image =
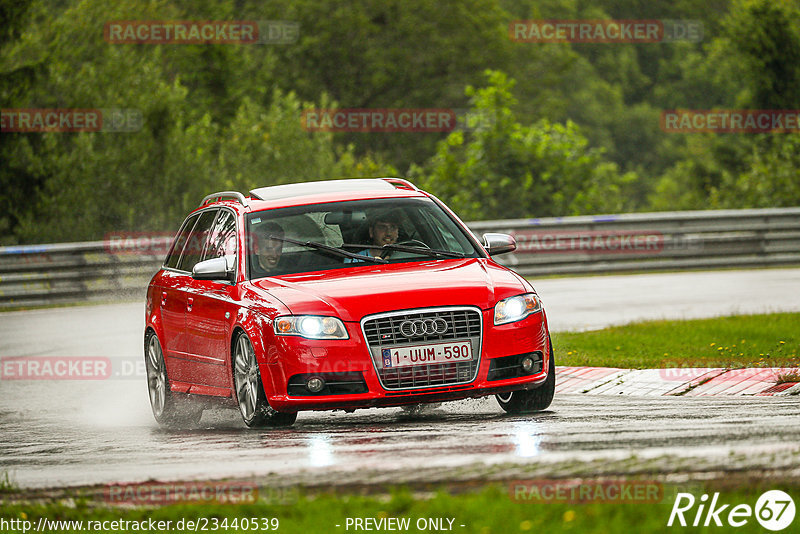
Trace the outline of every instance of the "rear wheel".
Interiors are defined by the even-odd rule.
[[[548,374],[544,383],[532,390],[522,390],[496,395],[497,400],[501,407],[507,412],[513,414],[536,412],[544,410],[549,407],[554,397],[555,385],[555,368],[552,344],[549,340],[549,353]]]
[[[203,406],[188,399],[181,399],[175,396],[171,390],[163,353],[158,337],[154,332],[149,331],[145,338],[145,360],[149,395],[151,407],[154,417],[159,424],[172,426],[181,425],[190,425],[198,423],[203,413]]]
[[[287,426],[295,423],[297,412],[288,413],[278,412],[271,407],[266,398],[254,349],[246,334],[240,333],[235,343],[233,367],[234,383],[236,398],[243,421],[248,427],[255,428],[271,426]]]

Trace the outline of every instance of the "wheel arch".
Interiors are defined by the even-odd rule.
[[[168,358],[164,348],[165,337],[159,323],[152,323],[148,322],[145,326],[143,339],[144,357],[146,358],[148,349],[147,345],[151,335],[154,335],[157,339],[161,349],[168,376],[170,375],[171,358]]]
[[[145,358],[147,355],[147,347],[149,339],[151,335],[155,335],[161,343],[161,339],[158,335],[157,331],[153,326],[147,325],[145,328],[143,340],[145,353]]]
[[[232,328],[229,347],[230,351],[229,355],[231,378],[231,383],[235,399],[235,382],[233,376],[235,363],[234,359],[235,351],[235,346],[239,336],[243,334],[247,336],[255,352],[257,362],[258,362],[262,385],[267,398],[274,396],[275,390],[272,368],[277,366],[268,364],[268,355],[270,346],[266,338],[270,335],[265,332],[265,328],[271,329],[271,326],[266,324],[266,321],[259,321],[258,325],[237,321]]]

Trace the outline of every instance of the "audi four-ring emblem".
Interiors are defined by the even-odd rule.
[[[407,320],[401,323],[399,329],[401,334],[408,338],[427,335],[441,335],[448,331],[448,323],[442,318],[430,318],[424,319]]]

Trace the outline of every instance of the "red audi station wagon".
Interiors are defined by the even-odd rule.
[[[229,191],[210,194],[184,221],[160,271],[151,280],[147,293],[144,345],[150,401],[158,423],[197,422],[212,398],[237,405],[247,427],[292,425],[299,410],[354,410],[359,408],[405,406],[493,395],[509,414],[543,410],[552,403],[556,369],[542,302],[529,282],[490,257],[515,250],[514,238],[504,234],[485,234],[481,244],[462,221],[438,199],[400,178],[336,180],[282,185],[251,190],[249,196]]]

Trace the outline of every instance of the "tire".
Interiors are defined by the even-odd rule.
[[[148,390],[151,407],[154,417],[159,424],[166,426],[196,425],[200,420],[203,412],[203,406],[188,399],[182,399],[176,396],[171,390],[163,353],[159,339],[154,332],[148,331],[145,337],[145,364],[147,375]]]
[[[507,413],[514,414],[528,413],[542,411],[548,408],[553,400],[555,388],[555,364],[552,346],[552,342],[548,339],[550,356],[549,355],[548,372],[547,377],[543,384],[532,390],[520,390],[503,394],[496,395],[496,399],[500,405]]]
[[[297,417],[297,412],[278,412],[271,407],[266,398],[254,349],[247,335],[242,332],[238,336],[234,344],[233,371],[235,398],[244,423],[251,428],[286,426],[292,425]]]

